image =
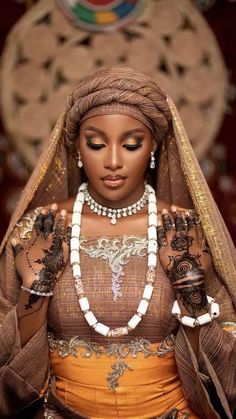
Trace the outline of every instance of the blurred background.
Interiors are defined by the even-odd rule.
[[[170,94],[177,106],[202,169],[235,243],[236,241],[236,123],[236,0],[132,0],[126,1],[110,0],[1,0],[0,11],[0,75],[1,93],[0,97],[1,113],[0,136],[0,240],[5,233],[11,214],[16,206],[21,192],[36,163],[38,157],[49,138],[49,134],[65,102],[66,97],[81,78],[104,66],[115,64],[129,65],[150,75]]]

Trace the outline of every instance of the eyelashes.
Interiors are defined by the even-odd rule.
[[[128,145],[124,144],[123,147],[128,150],[133,151],[131,150],[135,150],[143,146],[141,145],[143,144],[136,144]],[[103,148],[106,146],[103,144],[92,144],[88,142],[87,141],[87,146],[92,149],[98,150]]]
[[[135,150],[141,147],[142,147],[143,143],[142,144],[142,139],[138,139],[136,143],[132,144],[124,144],[121,146],[130,151],[131,151]],[[92,149],[97,150],[101,149],[107,146],[103,143],[93,143],[90,138],[87,138],[87,146]]]
[[[130,150],[135,150],[141,147],[142,147],[142,143],[137,143],[139,144],[134,144],[130,145],[132,144],[128,145],[128,144],[123,145],[124,149],[125,147],[126,149],[132,151]]]
[[[106,145],[102,144],[92,144],[91,142],[87,141],[87,146],[92,149],[100,149],[104,147]]]

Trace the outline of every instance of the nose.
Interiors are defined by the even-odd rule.
[[[122,155],[122,151],[120,146],[116,145],[111,145],[106,148],[106,154],[104,160],[104,167],[113,171],[114,171],[122,167],[123,166]]]

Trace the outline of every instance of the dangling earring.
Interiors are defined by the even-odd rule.
[[[82,163],[80,152],[79,152],[77,156],[78,161],[77,164],[79,168],[82,168],[83,166],[83,161]]]
[[[150,160],[151,158],[149,166],[152,170],[153,169],[155,168],[155,160],[154,151],[151,151],[151,153]]]

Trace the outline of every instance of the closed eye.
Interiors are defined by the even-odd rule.
[[[124,144],[123,147],[130,151],[135,150],[141,147],[142,147],[142,143],[137,143],[139,144]]]
[[[88,147],[90,147],[92,149],[100,149],[106,146],[104,145],[106,144],[96,144],[89,142],[87,142]]]

